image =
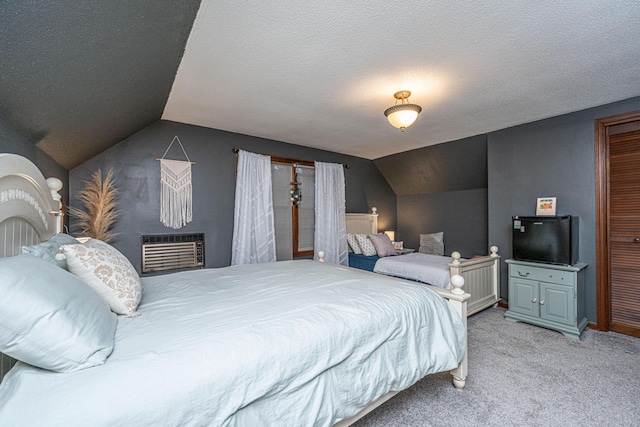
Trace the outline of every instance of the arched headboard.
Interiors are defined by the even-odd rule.
[[[29,160],[19,155],[4,153],[0,153],[0,258],[18,255],[23,245],[33,245],[49,239],[62,230],[63,216],[61,210],[60,196],[58,192],[62,187],[62,182],[56,178],[45,179],[37,167]],[[12,358],[0,353],[0,380],[15,362]]]
[[[45,179],[37,167],[29,160],[16,154],[0,153],[0,242],[0,257],[13,256],[19,254],[23,245],[32,245],[48,239],[62,230],[62,218],[60,196],[58,192],[62,186],[61,180],[54,178]]]

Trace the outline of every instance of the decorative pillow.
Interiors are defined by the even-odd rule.
[[[355,236],[363,255],[368,256],[372,256],[377,254],[376,250],[372,242],[367,235],[363,234],[356,234]]]
[[[54,236],[47,241],[41,243],[36,245],[22,247],[22,253],[27,253],[31,255],[39,257],[66,270],[68,269],[67,264],[65,259],[56,259],[55,257],[58,253],[60,246],[67,244],[77,244],[78,242],[75,238],[67,234],[59,233]]]
[[[72,274],[38,257],[23,254],[13,257],[0,259],[0,332],[0,351],[16,359],[34,366],[58,372],[70,372],[103,364],[112,351],[117,323],[117,317],[97,294]]]
[[[438,232],[436,233],[424,234],[420,234],[420,241],[419,252],[425,254],[444,255],[444,251],[443,232]]]
[[[362,252],[355,236],[356,235],[352,233],[348,233],[347,235],[347,239],[349,247],[354,254],[362,254]]]
[[[69,271],[76,275],[98,293],[109,305],[114,312],[132,317],[138,316],[136,309],[140,301],[142,293],[142,287],[140,279],[136,271],[127,258],[111,245],[96,239],[89,239],[85,244],[63,245],[62,249],[66,257]]]
[[[393,256],[398,255],[388,235],[384,234],[370,234],[369,237],[374,246],[379,257]]]

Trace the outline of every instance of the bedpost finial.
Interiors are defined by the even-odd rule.
[[[492,258],[498,256],[498,247],[496,246],[491,246],[490,249]]]
[[[318,261],[324,263],[325,261],[324,256],[325,258],[325,254],[324,251],[319,251],[318,254]]]
[[[377,209],[376,207],[372,207],[371,210],[373,215],[377,214]]]
[[[454,265],[459,265],[460,263],[461,254],[459,252],[455,251],[453,252],[452,252],[451,256],[453,260],[452,263]]]
[[[464,294],[463,288],[464,284],[464,279],[461,275],[455,274],[450,278],[452,288],[451,293],[455,294],[460,295]]]
[[[63,184],[61,180],[57,178],[53,177],[50,177],[45,180],[47,185],[48,186],[51,193],[52,198],[56,201],[60,203],[60,208],[61,206],[61,196],[59,193],[63,186]]]

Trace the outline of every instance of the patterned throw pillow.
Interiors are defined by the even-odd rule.
[[[393,256],[398,255],[388,235],[384,234],[370,234],[369,237],[373,244],[379,257]]]
[[[355,234],[351,233],[347,233],[347,239],[349,247],[354,254],[362,254],[362,250],[360,248],[356,239]]]
[[[138,315],[136,309],[141,299],[142,287],[140,279],[136,271],[129,261],[120,252],[110,245],[97,239],[90,239],[85,244],[63,245],[62,249],[65,254],[69,271],[77,276],[97,292],[109,305],[114,313],[123,314],[129,317],[134,317]]]
[[[443,232],[438,232],[436,233],[424,234],[420,234],[420,241],[419,252],[425,254],[444,255],[444,251]]]
[[[367,235],[363,234],[356,234],[355,236],[359,246],[362,251],[362,254],[366,256],[373,256],[378,254],[372,242]]]

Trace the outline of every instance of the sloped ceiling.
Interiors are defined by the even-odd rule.
[[[164,1],[86,0],[79,1],[67,0],[3,0],[0,4],[0,116],[20,130],[65,168],[71,169],[150,124],[160,119],[174,80],[184,49],[201,0]]]
[[[11,0],[0,3],[1,69],[0,116],[13,123],[65,167],[70,168],[161,118],[375,159],[408,150],[454,140],[640,95],[640,3],[636,0],[602,1],[598,0],[540,1],[467,1],[381,0],[274,1],[246,2],[210,0],[194,1],[31,1]],[[402,133],[387,123],[382,111],[394,104],[393,93],[405,89],[413,92],[410,100],[424,108],[415,125]]]
[[[422,193],[432,193],[458,191],[487,188],[488,184],[487,153],[487,138],[486,134],[466,138],[445,144],[439,144],[376,159],[374,163],[383,175],[397,196],[403,196]],[[446,160],[455,158],[455,162]]]

